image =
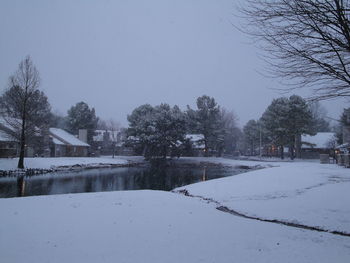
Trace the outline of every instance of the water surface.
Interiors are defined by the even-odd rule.
[[[139,190],[143,189],[162,190],[169,191],[178,187],[194,183],[237,174],[244,172],[246,169],[239,169],[217,166],[202,167],[204,166],[192,165],[194,166],[158,166],[138,167],[116,168],[106,168],[75,171],[59,172],[29,177],[13,178],[0,178],[0,197],[11,197],[41,195],[47,195],[73,193],[94,192],[128,190]]]

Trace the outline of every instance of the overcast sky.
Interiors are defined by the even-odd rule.
[[[272,89],[280,87],[277,81],[264,77],[261,73],[266,65],[257,57],[261,51],[252,45],[247,37],[232,26],[242,24],[235,15],[235,0],[104,0],[56,1],[0,0],[0,91],[5,89],[10,75],[15,71],[19,63],[26,55],[30,55],[39,71],[42,80],[41,87],[48,97],[53,109],[65,114],[69,107],[83,100],[96,109],[97,115],[104,119],[112,118],[127,126],[126,116],[137,106],[147,103],[154,105],[164,102],[178,105],[184,109],[186,105],[194,106],[196,98],[204,94],[214,97],[220,105],[235,112],[241,126],[250,119],[258,119],[272,99],[281,95]],[[330,117],[337,118],[346,104],[342,100],[324,102]],[[307,95],[306,90],[299,95]]]

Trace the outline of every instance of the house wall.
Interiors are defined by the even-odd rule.
[[[66,146],[66,156],[69,157],[87,157],[88,155],[88,147],[84,146]]]
[[[9,158],[16,157],[17,155],[17,146],[16,142],[2,142],[1,140],[0,145],[0,158]]]
[[[301,158],[304,159],[318,159],[320,158],[320,154],[331,154],[331,153],[330,149],[326,149],[310,148],[311,149],[307,148],[309,149],[302,149],[301,154]]]
[[[65,157],[66,155],[66,146],[64,145],[58,145],[52,144],[50,147],[50,156],[53,157]]]
[[[348,126],[343,126],[342,129],[342,137],[343,143],[342,141],[343,145],[345,143],[350,143],[350,127]]]

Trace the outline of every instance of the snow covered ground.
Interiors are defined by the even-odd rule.
[[[111,164],[116,165],[123,164],[127,164],[127,160],[132,158],[123,157],[119,157],[119,156],[114,158],[110,157],[67,157],[45,158],[25,158],[25,168],[51,169],[58,168],[62,166],[72,166],[76,165],[85,166],[98,166],[102,164]],[[16,170],[17,168],[18,158],[0,158],[0,170]]]
[[[238,175],[186,186],[179,189],[186,189],[191,194],[213,199],[217,201],[222,205],[246,215],[268,219],[276,219],[288,222],[305,224],[306,225],[319,227],[323,229],[334,231],[341,231],[350,233],[350,207],[349,203],[350,197],[350,175],[349,170],[333,164],[326,165],[313,162],[296,162],[294,163],[274,163],[275,167],[250,172]],[[238,161],[233,161],[227,160],[226,163],[234,165]]]
[[[217,204],[198,198],[188,197],[177,193],[145,190],[59,195],[0,199],[1,222],[0,227],[0,262],[179,262],[332,262],[350,262],[350,237],[308,230],[244,218],[216,210]],[[335,165],[322,165],[314,162],[270,163],[240,161],[218,158],[197,158],[191,160],[222,163],[226,165],[271,165],[276,166],[233,176],[195,184],[184,187],[192,194],[214,199],[223,205],[243,213],[269,219],[276,219],[322,227],[326,229],[350,232],[349,190],[350,184],[349,170]]]
[[[285,226],[245,219],[218,211],[211,205],[199,200],[168,192],[154,191],[126,191],[124,192],[111,192],[2,199],[0,203],[1,213],[0,236],[0,252],[1,262],[85,262],[163,262],[269,262],[350,262],[350,238],[312,231],[297,229]]]

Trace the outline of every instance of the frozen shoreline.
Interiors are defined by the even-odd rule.
[[[220,205],[248,216],[269,220],[278,220],[295,224],[301,224],[331,231],[337,231],[350,233],[350,208],[347,204],[346,200],[350,200],[350,181],[349,170],[333,164],[320,164],[312,162],[298,162],[294,163],[279,163],[278,167],[263,169],[206,182],[181,187],[175,190],[187,190],[190,195],[199,196],[217,201]]]
[[[0,171],[4,175],[19,174],[23,173],[24,175],[27,171],[34,174],[36,173],[41,174],[50,172],[66,170],[83,169],[105,168],[126,167],[136,165],[144,162],[143,157],[138,157],[118,156],[114,158],[107,156],[102,157],[66,157],[44,158],[40,157],[36,158],[25,158],[25,170],[17,169],[18,158],[0,158]]]

